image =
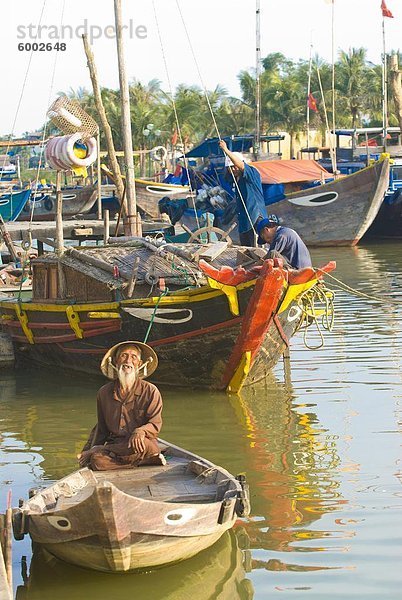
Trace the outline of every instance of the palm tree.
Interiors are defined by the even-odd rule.
[[[361,121],[362,112],[367,106],[366,99],[369,76],[369,71],[366,61],[366,50],[363,48],[352,48],[347,52],[341,50],[339,54],[339,61],[337,65],[337,86],[342,96],[346,99],[346,104],[351,116],[351,125],[354,129]]]

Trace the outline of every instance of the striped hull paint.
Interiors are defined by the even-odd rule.
[[[155,348],[159,357],[159,366],[152,379],[157,383],[168,385],[238,390],[241,386],[263,379],[280,358],[300,322],[301,311],[295,313],[295,298],[284,307],[284,301],[293,287],[287,285],[283,270],[272,266],[272,261],[267,261],[258,279],[240,284],[229,291],[236,299],[228,297],[228,291],[206,287],[185,294],[177,293],[161,299],[155,312],[156,297],[105,304],[98,303],[74,305],[19,303],[4,300],[0,305],[3,327],[11,336],[17,351],[40,363],[98,375],[100,361],[106,350],[116,343],[129,339],[144,340],[149,329],[148,343]],[[232,378],[238,376],[243,356],[251,342],[252,357],[247,372],[239,378],[239,384],[233,385]],[[297,287],[299,293],[315,284],[315,279]]]

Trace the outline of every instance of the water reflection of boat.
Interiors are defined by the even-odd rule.
[[[334,474],[340,461],[335,444],[326,441],[325,431],[311,409],[298,412],[292,404],[292,391],[272,378],[264,387],[260,385],[253,390],[245,390],[239,399],[232,397],[231,402],[248,434],[247,461],[249,465],[247,473],[252,495],[253,512],[251,520],[245,525],[251,541],[251,547],[276,552],[310,552],[306,541],[323,539],[329,536],[329,532],[321,531],[315,522],[344,502],[340,496],[338,483]],[[278,564],[258,560],[254,567],[279,570]],[[284,562],[280,561],[280,570],[297,570]],[[319,551],[318,543],[310,550]]]
[[[63,563],[39,547],[35,547],[28,576],[24,575],[24,585],[18,587],[15,600],[73,600],[95,598],[99,600],[121,600],[133,597],[133,589],[137,598],[151,598],[155,600],[201,600],[216,598],[223,600],[252,600],[254,593],[252,584],[246,577],[247,563],[249,565],[248,550],[241,550],[242,539],[248,536],[241,530],[226,532],[213,547],[182,563],[151,573],[116,575],[94,573]]]

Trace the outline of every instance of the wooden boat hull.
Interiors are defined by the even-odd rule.
[[[237,374],[240,387],[263,379],[279,360],[302,319],[302,311],[297,305],[297,297],[317,283],[317,276],[309,277],[303,284],[287,285],[285,270],[272,267],[272,261],[267,261],[267,270],[257,279],[265,285],[255,287],[256,278],[231,287],[209,279],[209,286],[167,296],[109,303],[87,303],[71,305],[5,302],[0,303],[3,326],[10,333],[17,351],[40,363],[89,373],[98,374],[100,361],[107,349],[118,342],[128,339],[144,339],[148,334],[148,342],[159,354],[159,366],[153,377],[154,382],[167,385],[235,390],[231,379]],[[251,301],[257,310],[247,310]],[[245,361],[243,376],[241,364]]]
[[[97,195],[97,187],[95,185],[79,188],[63,188],[63,218],[68,218],[80,214],[88,213],[96,201]],[[34,216],[34,221],[41,221],[54,220],[56,215],[56,192],[44,192],[31,193],[31,198],[20,215],[18,220],[25,221],[30,220],[32,202],[35,201]]]
[[[137,204],[142,211],[153,218],[157,218],[160,217],[159,207],[158,204],[160,199],[167,196],[173,199],[179,199],[186,198],[190,192],[188,186],[184,186],[172,184],[166,184],[144,180],[136,179],[136,192]]]
[[[75,567],[58,560],[38,545],[34,545],[34,551],[30,565],[28,578],[24,578],[24,586],[17,589],[25,600],[54,600],[56,588],[58,600],[71,600],[75,598],[78,589],[82,598],[91,598],[121,600],[127,600],[127,589],[134,589],[137,597],[147,597],[151,588],[153,600],[203,600],[216,597],[216,591],[220,590],[221,600],[229,600],[237,597],[240,593],[242,600],[251,600],[253,593],[251,582],[246,577],[246,571],[250,569],[250,550],[243,547],[248,543],[248,535],[242,527],[224,533],[218,542],[207,551],[202,552],[190,560],[184,561],[167,569],[160,569],[153,573],[115,575],[111,577],[99,577],[97,573],[91,573],[86,570]]]
[[[26,533],[36,542],[63,561],[99,571],[120,572],[136,571],[178,562],[190,558],[215,543],[236,521],[238,514],[248,514],[249,504],[247,488],[226,470],[181,448],[159,441],[168,457],[166,465],[136,467],[126,470],[95,472],[85,468],[70,475],[46,489],[38,492],[18,509],[14,511],[13,527],[17,538]]]
[[[400,191],[398,197],[392,201],[385,200],[381,206],[377,216],[367,232],[365,237],[376,238],[389,238],[393,239],[402,238],[402,191]]]
[[[224,530],[216,533],[204,536],[194,536],[187,538],[177,537],[165,538],[155,536],[132,534],[129,540],[115,546],[106,544],[97,539],[91,544],[84,541],[72,541],[65,544],[44,544],[45,549],[62,561],[79,566],[85,565],[86,568],[99,571],[110,572],[142,571],[146,569],[165,566],[187,560],[212,545],[223,535]]]
[[[373,222],[380,208],[389,184],[389,161],[385,159],[355,173],[324,185],[288,195],[285,199],[267,207],[268,212],[275,213],[285,225],[297,231],[305,243],[310,246],[355,246]]]

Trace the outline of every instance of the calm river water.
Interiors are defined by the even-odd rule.
[[[29,539],[14,543],[14,584],[18,598],[41,600],[111,600],[147,597],[153,600],[212,599],[314,598],[325,599],[379,598],[388,600],[400,598],[402,582],[401,560],[402,540],[401,437],[402,376],[401,371],[402,338],[401,305],[372,302],[338,291],[336,295],[337,315],[333,334],[326,334],[324,349],[306,350],[300,333],[292,341],[292,385],[284,386],[281,364],[267,384],[233,397],[205,392],[164,390],[164,437],[238,473],[246,472],[251,490],[252,514],[212,548],[182,564],[139,575],[116,575],[98,574],[65,565],[48,556],[32,555]],[[95,419],[95,394],[102,381],[69,374],[32,369],[25,372],[0,374],[0,512],[5,509],[7,492],[12,489],[14,506],[34,486],[58,479],[76,468],[75,457]],[[363,292],[402,301],[402,245],[390,243],[347,249],[327,249],[312,251],[316,266],[334,258],[338,262],[336,277]],[[310,343],[316,343],[319,337],[311,331]]]

